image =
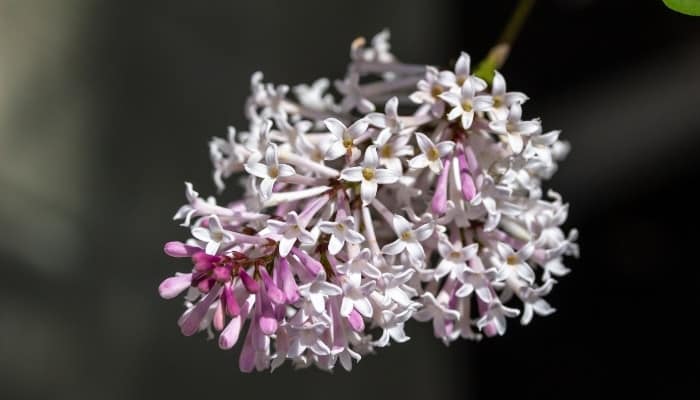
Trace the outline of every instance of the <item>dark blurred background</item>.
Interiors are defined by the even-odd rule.
[[[445,65],[464,49],[479,60],[496,39],[515,2],[430,1],[408,0],[382,1],[176,1],[0,0],[0,360],[0,398],[5,399],[287,398],[325,399],[394,398],[599,398],[613,395],[667,398],[694,389],[698,365],[693,327],[696,316],[697,218],[695,189],[700,145],[700,19],[673,13],[659,1],[539,1],[503,71],[511,88],[531,95],[525,113],[542,117],[546,129],[562,129],[573,150],[551,183],[571,203],[570,226],[580,228],[582,258],[569,263],[574,272],[560,281],[549,299],[559,312],[523,328],[512,320],[505,337],[474,343],[458,342],[447,348],[431,337],[430,326],[409,324],[410,343],[392,346],[364,359],[351,373],[283,370],[245,375],[238,372],[236,352],[221,352],[214,342],[180,336],[176,321],[181,311],[181,302],[160,300],[155,289],[162,279],[185,266],[162,255],[162,243],[186,236],[170,217],[184,201],[182,181],[190,179],[204,196],[214,193],[206,142],[213,136],[225,136],[227,125],[245,126],[242,109],[252,72],[261,69],[272,82],[296,84],[344,74],[351,39],[390,27],[394,52],[405,61]]]

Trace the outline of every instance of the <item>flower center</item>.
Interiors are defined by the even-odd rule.
[[[268,167],[268,175],[271,177],[269,178],[276,179],[279,175],[279,169],[277,166],[273,165]]]
[[[405,241],[411,240],[413,236],[412,231],[408,230],[406,231],[404,231],[401,235],[401,239]]]
[[[518,262],[518,257],[515,255],[511,255],[506,258],[506,262],[510,265],[512,266],[517,264]]]
[[[387,144],[388,145],[383,146],[380,152],[382,158],[392,158],[393,154],[393,151],[392,146]]]
[[[372,168],[366,167],[362,169],[362,174],[364,179],[368,181],[370,181],[374,179],[375,175],[375,170]]]
[[[503,100],[501,96],[494,96],[493,99],[493,105],[495,108],[499,107],[503,104]]]
[[[435,161],[439,159],[440,157],[440,155],[438,149],[435,147],[431,147],[428,151],[426,155],[429,160],[431,161]]]
[[[216,232],[211,232],[211,234],[210,235],[213,240],[217,242],[221,242],[223,239],[223,233],[218,231],[214,231]]]
[[[458,76],[457,79],[457,85],[461,87],[465,82],[467,78],[466,76]]]
[[[469,100],[467,100],[462,102],[462,108],[467,112],[469,112],[473,110],[472,102]]]
[[[457,259],[461,258],[461,253],[457,251],[452,251],[449,256],[453,259]]]
[[[336,227],[337,231],[341,232],[345,231],[345,225],[342,223],[338,223]]]
[[[351,149],[353,145],[353,138],[349,136],[345,136],[343,140],[343,144],[346,149]]]
[[[431,95],[434,97],[438,97],[444,91],[442,87],[439,85],[433,85],[431,89]]]

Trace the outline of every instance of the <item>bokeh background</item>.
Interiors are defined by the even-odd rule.
[[[510,88],[530,94],[526,114],[542,117],[546,128],[561,128],[574,149],[551,183],[571,203],[570,226],[580,228],[582,258],[570,263],[574,272],[559,282],[550,298],[559,311],[524,328],[512,322],[505,337],[475,343],[457,342],[448,348],[431,338],[430,327],[413,324],[407,328],[412,341],[365,358],[352,373],[284,370],[246,375],[237,371],[237,353],[219,351],[214,341],[181,337],[175,323],[182,306],[156,296],[159,281],[184,266],[162,255],[162,243],[186,235],[170,218],[183,201],[183,180],[191,180],[203,195],[214,194],[206,143],[212,135],[224,136],[228,125],[244,126],[242,108],[252,71],[263,70],[270,81],[293,84],[309,82],[319,76],[340,77],[344,73],[351,39],[391,28],[394,53],[408,62],[448,64],[463,48],[477,60],[489,50],[515,2],[393,0],[389,1],[172,1],[0,0],[0,399],[304,398],[309,399],[411,398],[596,398],[613,395],[669,398],[694,389],[698,367],[696,335],[692,327],[698,313],[695,276],[698,265],[696,185],[700,144],[700,20],[671,12],[658,1],[539,1],[504,69]]]

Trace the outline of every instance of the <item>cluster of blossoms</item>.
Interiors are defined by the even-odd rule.
[[[409,340],[403,327],[409,319],[432,322],[435,336],[448,343],[459,338],[476,339],[505,333],[507,319],[519,316],[521,324],[529,324],[534,314],[547,315],[555,311],[543,297],[551,291],[557,277],[568,273],[562,258],[578,254],[575,229],[566,235],[560,227],[567,219],[567,206],[555,192],[542,193],[541,182],[555,172],[556,162],[567,154],[568,145],[558,140],[559,130],[543,133],[539,119],[523,120],[521,108],[528,98],[523,93],[507,91],[504,79],[497,71],[491,85],[470,73],[470,57],[463,52],[452,71],[399,62],[390,52],[387,32],[380,33],[368,44],[359,38],[351,45],[351,62],[344,80],[335,82],[340,102],[330,92],[328,79],[292,88],[265,83],[260,72],[252,75],[252,93],[245,106],[250,128],[243,133],[231,128],[227,139],[214,138],[209,145],[216,184],[223,190],[225,179],[241,172],[245,192],[241,199],[221,206],[214,198],[202,199],[188,182],[186,186],[187,203],[176,214],[193,236],[185,242],[166,243],[166,254],[192,260],[192,270],[164,280],[159,288],[161,297],[171,299],[186,291],[186,310],[178,322],[184,336],[206,331],[212,338],[216,331],[220,348],[229,349],[242,340],[239,364],[241,371],[275,369],[289,359],[297,368],[313,365],[330,371],[338,362],[346,369],[375,348]]]

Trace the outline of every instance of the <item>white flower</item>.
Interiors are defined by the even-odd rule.
[[[476,268],[466,267],[458,278],[462,284],[455,293],[455,296],[462,298],[470,296],[474,292],[485,303],[490,303],[494,297],[491,282],[497,281],[498,273],[495,268],[491,268],[484,270],[480,261],[475,262],[480,268]]]
[[[224,230],[219,219],[216,215],[213,215],[208,218],[208,225],[206,228],[199,226],[193,227],[191,231],[193,236],[197,239],[206,243],[206,253],[212,255],[216,255],[221,245],[232,242],[234,238],[233,232]]]
[[[490,112],[495,120],[502,120],[507,118],[508,114],[508,108],[514,104],[523,104],[528,98],[524,93],[518,92],[506,92],[506,83],[504,77],[496,70],[493,78],[491,95],[493,99],[493,106]]]
[[[341,121],[334,118],[329,118],[323,121],[328,129],[334,136],[326,151],[325,158],[327,160],[334,160],[344,155],[352,152],[355,148],[355,141],[358,137],[366,132],[370,122],[366,119],[359,119],[347,128]]]
[[[424,224],[413,230],[413,225],[400,215],[394,215],[392,223],[394,231],[398,237],[398,239],[386,245],[382,249],[383,254],[396,255],[406,250],[413,265],[421,264],[425,262],[425,252],[420,242],[426,239],[432,235],[434,227],[431,223]]]
[[[432,293],[426,292],[421,297],[423,307],[412,315],[418,321],[424,322],[432,320],[433,324],[434,332],[437,337],[443,337],[447,336],[445,325],[446,320],[454,321],[459,319],[460,315],[458,311],[450,309],[444,305],[439,303]]]
[[[319,78],[310,85],[302,84],[298,85],[293,88],[293,91],[301,103],[303,105],[312,109],[319,110],[327,109],[332,103],[332,95],[326,93],[326,92],[331,82],[326,78]]]
[[[408,269],[398,274],[385,273],[382,276],[384,283],[384,295],[389,299],[404,307],[408,307],[414,304],[409,295],[411,292],[405,284],[410,280],[414,273],[413,269]]]
[[[390,184],[398,181],[399,177],[395,171],[388,169],[378,168],[378,157],[375,145],[371,145],[365,151],[365,156],[361,166],[346,168],[341,173],[341,179],[352,182],[361,182],[361,198],[364,205],[370,204],[376,195],[378,184]]]
[[[461,126],[465,129],[469,129],[473,123],[474,117],[476,112],[481,112],[489,110],[492,107],[493,101],[491,97],[486,95],[479,95],[475,96],[475,89],[471,80],[466,80],[463,84],[458,92],[446,92],[439,95],[440,98],[453,107],[447,116],[449,120],[453,120],[460,118]]]
[[[248,152],[243,145],[237,142],[236,135],[236,131],[234,127],[229,127],[227,140],[216,137],[209,142],[210,154],[210,158],[214,167],[213,178],[215,183],[220,192],[225,186],[223,179],[227,178],[233,173],[239,171],[243,166]]]
[[[522,279],[531,285],[534,281],[536,275],[527,261],[532,255],[535,249],[534,245],[532,243],[528,243],[516,252],[509,245],[499,242],[496,249],[499,257],[497,261],[499,264],[499,274],[506,278],[515,277]]]
[[[373,125],[381,129],[380,135],[386,131],[395,134],[399,134],[403,128],[403,125],[398,115],[398,106],[399,102],[397,97],[392,97],[385,103],[385,113],[371,113],[366,116]]]
[[[475,257],[478,251],[478,244],[475,243],[462,247],[460,243],[450,243],[444,235],[438,242],[438,251],[443,258],[435,269],[434,272],[434,278],[437,280],[449,274],[453,274],[457,275],[462,273],[467,266],[467,261]]]
[[[313,281],[300,286],[299,287],[299,291],[300,295],[308,300],[312,305],[314,310],[318,313],[323,313],[325,309],[325,304],[327,296],[337,296],[342,294],[343,290],[338,286],[330,283],[326,281],[326,274],[322,271],[320,271]]]
[[[349,111],[356,107],[359,112],[365,114],[374,111],[375,107],[371,101],[364,97],[359,84],[359,74],[353,71],[343,80],[336,80],[335,83],[336,89],[344,96],[341,102],[340,107],[342,111]]]
[[[438,174],[441,172],[443,167],[442,158],[452,153],[455,146],[455,143],[451,141],[445,141],[435,144],[424,134],[416,131],[416,137],[418,145],[422,153],[409,160],[409,167],[416,169],[421,169],[427,166],[435,173]]]
[[[364,248],[358,255],[345,263],[338,266],[338,271],[346,275],[350,279],[354,280],[356,285],[358,286],[363,275],[376,280],[380,278],[381,273],[370,261],[372,257],[371,252],[368,248]]]
[[[521,121],[522,109],[519,103],[515,103],[510,107],[507,119],[503,120],[492,121],[489,126],[496,134],[500,135],[506,139],[514,153],[519,153],[523,150],[524,144],[523,136],[529,136],[541,131],[540,123],[536,120],[530,121]]]
[[[315,355],[325,356],[330,355],[331,351],[329,347],[325,343],[322,338],[323,333],[326,327],[322,322],[308,322],[301,326],[290,326],[292,336],[289,345],[288,356],[294,358],[301,356],[307,349],[311,350]]]
[[[344,246],[346,241],[355,244],[361,244],[365,239],[365,237],[354,229],[355,223],[354,217],[350,216],[346,216],[345,218],[331,222],[327,221],[321,222],[318,226],[321,231],[331,235],[328,247],[329,252],[334,255],[340,252]]]
[[[524,301],[524,308],[521,320],[521,325],[528,325],[534,314],[545,316],[552,314],[556,311],[547,301],[542,298],[550,293],[554,284],[557,282],[551,279],[545,282],[540,288],[533,288],[525,286],[519,288],[521,292],[519,296]]]
[[[371,319],[373,312],[373,308],[368,296],[374,290],[376,283],[375,281],[368,281],[364,284],[360,285],[350,279],[345,279],[342,284],[344,295],[341,305],[340,312],[340,316],[347,317],[353,309],[357,310],[360,314]]]
[[[487,83],[480,78],[470,75],[470,57],[466,52],[462,52],[455,65],[455,69],[454,73],[450,71],[441,71],[439,78],[441,83],[448,87],[460,87],[468,80],[469,80],[477,93],[486,89]]]
[[[376,341],[372,343],[378,347],[384,347],[388,345],[391,339],[398,343],[403,343],[411,339],[405,334],[404,327],[404,323],[412,316],[413,312],[410,310],[405,310],[399,313],[395,313],[388,310],[384,310],[380,313],[378,313],[379,317],[377,323],[383,329],[381,337]]]
[[[273,219],[269,219],[267,222],[268,226],[272,232],[278,235],[282,235],[279,241],[279,252],[281,256],[286,257],[297,240],[305,244],[311,244],[316,241],[315,237],[303,226],[300,223],[299,216],[294,210],[288,213],[285,222]]]
[[[405,156],[413,155],[414,151],[413,147],[408,144],[410,137],[409,135],[393,135],[390,130],[384,129],[378,136],[374,142],[377,147],[380,164],[385,166],[400,175],[403,171],[402,160]]]
[[[427,66],[426,69],[425,78],[421,80],[417,83],[418,90],[412,93],[409,97],[412,102],[419,104],[431,104],[431,114],[436,117],[440,117],[444,114],[445,108],[445,104],[439,96],[449,88],[441,83],[439,77],[439,71],[435,68],[431,66]]]
[[[277,147],[274,143],[270,143],[266,149],[265,154],[265,164],[257,162],[245,164],[245,170],[252,175],[262,179],[260,186],[260,192],[261,200],[266,200],[271,196],[274,185],[278,178],[283,177],[291,176],[295,174],[294,168],[286,164],[279,164]]]
[[[494,327],[496,333],[503,335],[506,330],[506,317],[512,318],[518,316],[521,312],[518,310],[504,306],[501,302],[496,300],[490,303],[486,312],[477,322],[477,326],[479,329],[483,329],[490,325]]]

